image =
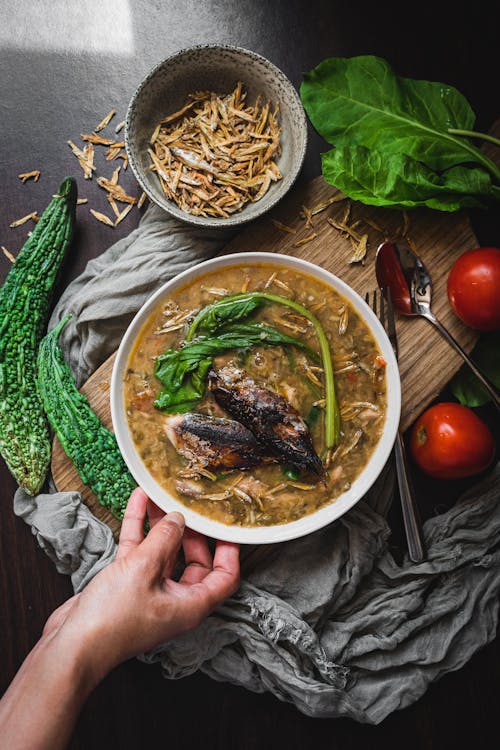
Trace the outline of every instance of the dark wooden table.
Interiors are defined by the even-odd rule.
[[[444,9],[439,3],[398,5],[389,10],[387,4],[307,0],[185,0],[181,3],[146,0],[88,0],[82,3],[18,1],[15,6],[2,0],[3,17],[0,26],[0,157],[3,175],[0,184],[0,244],[16,255],[31,225],[11,229],[8,224],[34,210],[41,211],[65,174],[77,177],[80,194],[89,197],[89,205],[79,207],[77,236],[60,285],[59,293],[93,258],[136,226],[140,214],[136,209],[114,230],[90,217],[88,207],[110,211],[104,194],[94,182],[85,181],[66,140],[80,144],[80,133],[90,132],[113,107],[117,110],[113,126],[122,120],[136,85],[153,65],[181,47],[199,43],[232,43],[252,49],[273,60],[298,87],[302,74],[326,57],[377,54],[387,58],[399,74],[444,82],[458,87],[476,110],[478,130],[488,130],[499,115],[496,73],[498,61],[497,25],[488,15],[486,3],[476,3],[464,11]],[[77,724],[71,747],[87,749],[145,747],[159,741],[173,750],[184,748],[307,748],[311,747],[356,748],[463,748],[498,730],[498,695],[500,690],[499,639],[472,657],[464,668],[434,684],[416,704],[389,717],[378,727],[361,726],[347,720],[312,720],[270,695],[256,695],[198,674],[174,683],[163,679],[158,669],[133,660],[116,669],[92,695]],[[52,563],[37,546],[28,527],[12,513],[12,497],[16,486],[2,462],[0,469],[2,512],[0,527],[0,564],[1,692],[5,689],[38,636],[48,615],[72,593],[69,579],[58,574]],[[455,500],[460,488],[432,482],[417,474],[417,486],[424,514]],[[499,213],[472,212],[471,217],[480,245],[499,245]],[[320,152],[326,146],[312,131],[302,180],[310,179],[320,173]],[[40,169],[40,181],[22,184],[17,174]],[[137,191],[130,171],[121,176],[121,184]],[[4,279],[10,264],[1,253],[0,278]],[[106,166],[101,150],[97,169]],[[395,516],[395,541],[399,532]]]

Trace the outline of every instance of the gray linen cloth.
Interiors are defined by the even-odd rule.
[[[147,662],[159,662],[166,678],[180,678],[200,670],[215,679],[239,685],[256,692],[269,691],[311,717],[349,717],[360,722],[377,724],[393,711],[417,701],[432,681],[463,666],[472,655],[496,636],[500,587],[500,502],[497,466],[450,510],[427,521],[424,529],[428,560],[418,565],[406,559],[398,566],[387,548],[390,531],[385,519],[394,487],[392,471],[387,466],[367,496],[337,522],[304,538],[276,545],[271,556],[256,562],[236,593],[196,630],[139,657]],[[154,206],[149,208],[137,229],[88,265],[84,273],[69,285],[56,307],[48,328],[69,312],[74,314],[60,341],[79,385],[117,348],[124,329],[146,298],[163,282],[191,265],[216,254],[231,237],[231,233],[206,232],[175,222]],[[14,497],[14,511],[30,525],[37,540],[61,573],[70,574],[75,592],[81,590],[96,573],[113,559],[116,548],[110,529],[93,516],[76,492],[57,492],[51,483],[47,492],[32,499],[19,489]]]

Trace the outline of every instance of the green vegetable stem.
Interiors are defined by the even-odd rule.
[[[441,83],[398,77],[385,60],[374,56],[360,56],[351,58],[329,58],[305,75],[300,91],[303,104],[314,128],[334,148],[321,156],[324,179],[353,199],[372,205],[404,208],[422,206],[444,211],[454,211],[467,207],[485,207],[500,199],[500,168],[469,140],[479,136],[500,145],[497,139],[474,131],[475,115],[465,97],[456,88]]]

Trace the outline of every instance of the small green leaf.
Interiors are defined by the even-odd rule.
[[[248,316],[263,303],[258,297],[249,296],[243,299],[234,300],[230,297],[222,299],[205,307],[197,318],[197,324],[198,330],[204,333],[214,333],[222,327],[240,320]]]
[[[293,481],[296,481],[300,479],[300,472],[294,467],[288,464],[282,466],[282,473],[284,476],[286,478]]]
[[[494,332],[490,334],[483,334],[475,347],[471,357],[476,365],[481,368],[493,383],[500,388],[500,332]],[[478,407],[487,403],[491,400],[489,395],[469,367],[465,364],[454,377],[451,382],[451,389],[453,394],[462,405],[473,407]]]

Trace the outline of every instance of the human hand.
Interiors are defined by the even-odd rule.
[[[219,604],[237,589],[239,577],[239,550],[237,545],[218,541],[213,559],[204,537],[184,527],[183,515],[173,512],[165,515],[149,500],[142,489],[138,488],[131,495],[123,521],[116,560],[99,572],[83,591],[64,603],[48,620],[44,632],[45,637],[56,637],[61,648],[80,648],[90,660],[96,683],[118,663],[167,641],[195,627]],[[170,578],[182,543],[186,567],[178,582]],[[151,528],[145,539],[143,530],[147,509]]]

